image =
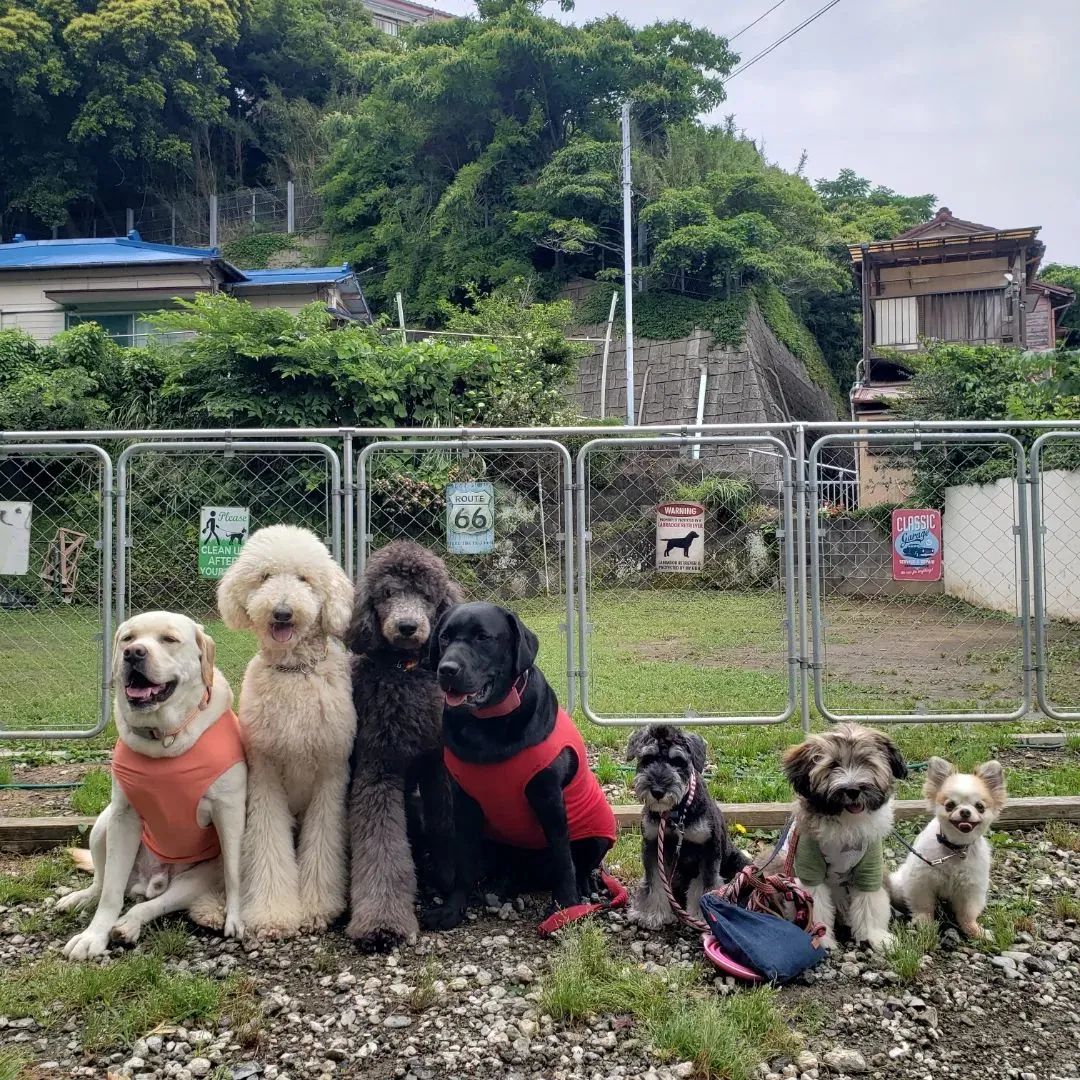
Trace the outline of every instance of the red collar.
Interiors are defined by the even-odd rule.
[[[502,717],[515,711],[522,704],[522,696],[528,683],[529,671],[525,670],[518,678],[507,695],[500,702],[472,710],[475,716],[482,719]]]

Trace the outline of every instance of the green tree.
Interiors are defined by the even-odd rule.
[[[1041,280],[1072,289],[1078,298],[1059,317],[1058,327],[1065,330],[1065,339],[1063,344],[1073,348],[1080,347],[1080,266],[1072,266],[1061,264],[1049,264],[1038,274]]]

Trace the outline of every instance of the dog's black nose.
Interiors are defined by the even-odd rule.
[[[144,644],[137,643],[125,647],[123,651],[123,658],[128,661],[141,660],[145,659],[147,655],[147,650]]]
[[[438,667],[438,675],[447,678],[452,679],[459,675],[462,666],[457,662],[452,660],[443,660]]]
[[[854,800],[860,796],[861,792],[861,788],[857,787],[848,787],[843,790],[843,794],[849,799]]]
[[[971,815],[970,808],[965,807],[960,810],[960,817],[965,820],[970,819]]]
[[[278,605],[273,609],[272,614],[276,622],[282,623],[286,623],[291,621],[293,614],[292,609],[285,605]]]
[[[657,800],[664,798],[667,793],[664,789],[654,788],[650,788],[650,792],[653,798]]]
[[[397,627],[399,635],[403,637],[410,637],[414,636],[418,628],[416,623],[410,622],[399,622]]]

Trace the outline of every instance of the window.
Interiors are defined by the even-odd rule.
[[[875,300],[874,305],[874,345],[898,348],[916,348],[918,343],[918,316],[917,297],[900,297],[898,298]]]
[[[393,20],[378,16],[373,16],[373,23],[375,27],[392,36],[397,36],[399,31],[399,24]]]
[[[148,320],[151,312],[81,314],[70,312],[66,314],[66,329],[86,323],[96,323],[120,346],[145,346],[150,340],[165,341],[174,340],[178,335],[158,332]]]

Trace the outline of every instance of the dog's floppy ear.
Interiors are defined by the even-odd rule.
[[[973,773],[985,784],[998,809],[1004,805],[1006,797],[1006,788],[1003,768],[997,760],[991,760],[977,766]]]
[[[440,635],[441,629],[453,608],[447,607],[438,617],[430,632],[426,654],[423,666],[429,670],[437,672],[441,658],[442,649],[440,642]]]
[[[349,629],[353,613],[354,591],[348,577],[338,564],[328,557],[329,563],[324,581],[325,586],[321,614],[322,627],[328,636],[340,639],[344,639]]]
[[[789,747],[784,753],[782,759],[783,770],[791,786],[798,795],[809,798],[812,794],[811,773],[814,767],[816,748],[812,741],[808,740]]]
[[[120,643],[121,635],[125,628],[123,624],[117,629],[114,635],[112,648],[111,671],[112,680],[115,681],[120,678],[122,659],[122,651]]]
[[[200,673],[202,682],[208,694],[212,691],[214,680],[216,645],[214,639],[206,633],[202,625],[196,624],[195,629],[195,638],[200,654]]]
[[[707,759],[707,745],[703,737],[695,732],[684,732],[692,763],[696,770],[700,772],[704,770]]]
[[[651,729],[648,727],[638,727],[633,733],[630,738],[626,750],[626,762],[636,761],[641,755],[646,744],[652,737]]]
[[[217,589],[217,597],[218,609],[225,624],[229,629],[236,630],[252,629],[252,623],[246,607],[248,587],[246,580],[247,564],[241,555],[228,569],[220,580]]]
[[[515,673],[521,673],[532,667],[538,654],[539,642],[537,637],[521,620],[515,613],[507,611],[506,615],[511,624],[516,640],[516,655],[514,669]]]
[[[438,603],[435,614],[435,622],[439,621],[453,606],[463,603],[465,599],[464,591],[458,582],[452,579],[448,579],[446,587]]]
[[[893,777],[898,780],[904,780],[908,774],[907,766],[899,747],[887,736],[878,731],[879,737],[882,741]]]
[[[365,654],[380,645],[381,636],[378,626],[377,611],[371,593],[362,585],[356,590],[351,624],[347,633],[347,643],[350,650],[357,654]]]
[[[948,777],[954,774],[956,770],[952,764],[943,758],[934,756],[927,763],[927,774],[923,789],[923,793],[926,798],[932,800]]]

